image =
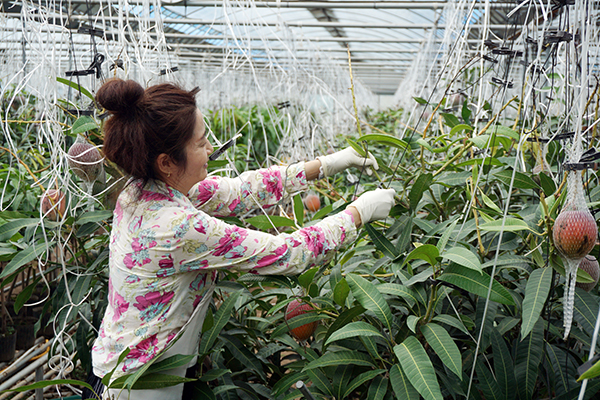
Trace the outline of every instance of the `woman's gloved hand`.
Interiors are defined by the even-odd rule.
[[[364,193],[356,200],[348,205],[356,208],[360,216],[362,225],[374,220],[382,219],[387,217],[391,209],[395,204],[395,200],[394,198],[396,194],[395,190],[390,188],[391,189],[378,189]]]
[[[363,157],[351,147],[349,147],[329,155],[317,157],[321,162],[324,177],[333,175],[350,167],[356,167],[360,169],[365,168],[368,175],[372,174],[371,168],[378,169],[378,165],[376,160],[372,154],[368,154],[368,158]]]

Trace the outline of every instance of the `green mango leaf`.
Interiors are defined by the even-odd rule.
[[[347,137],[346,136],[346,140],[350,147],[352,147],[355,151],[361,155],[361,157],[366,157],[366,153],[363,147],[356,142],[351,139]]]
[[[90,100],[95,101],[95,99],[93,95],[86,89],[82,87],[75,82],[66,79],[61,77],[57,77],[56,79],[57,81],[73,88],[78,91],[80,91],[83,95],[87,96]]]
[[[316,368],[322,368],[347,364],[370,367],[374,367],[370,356],[367,355],[358,351],[341,350],[343,351],[332,352],[328,352],[319,358],[308,363],[302,370],[305,371]]]
[[[464,130],[473,131],[474,128],[472,126],[465,124],[458,124],[451,129],[449,136],[453,136],[457,133]]]
[[[222,334],[218,338],[223,342],[234,358],[247,368],[251,369],[253,371],[264,380],[266,380],[266,375],[264,371],[263,364],[254,353],[244,346],[244,343],[238,338],[234,336]]]
[[[346,278],[343,278],[336,284],[334,289],[333,296],[334,300],[339,306],[343,306],[350,291],[349,285],[348,284],[345,279]]]
[[[391,283],[382,284],[376,285],[376,287],[380,293],[395,296],[401,297],[406,300],[411,307],[417,302],[419,302],[419,297],[415,290],[409,287],[403,285]]]
[[[443,314],[441,314],[434,317],[433,320],[434,321],[442,323],[458,329],[462,332],[466,334],[468,334],[469,333],[467,328],[464,324],[462,320],[460,320],[455,317],[449,315]]]
[[[312,383],[324,393],[330,396],[333,396],[332,387],[330,380],[327,377],[320,369],[312,369],[305,371]],[[350,365],[346,365],[342,367],[349,369],[353,367]]]
[[[412,98],[419,104],[423,105],[427,105],[428,103],[428,101],[422,98],[413,96]]]
[[[129,353],[131,349],[127,346],[121,353],[118,358],[115,367],[102,378],[102,383],[105,387],[109,387],[111,380],[113,374]]]
[[[536,269],[531,274],[527,282],[522,308],[522,316],[521,337],[525,338],[533,328],[539,317],[548,296],[550,290],[552,274],[552,267],[546,267],[544,268]]]
[[[556,185],[552,178],[551,178],[543,172],[539,172],[540,185],[544,193],[547,197],[551,196],[555,193],[556,189]]]
[[[481,273],[482,273],[482,269],[480,261],[478,256],[469,250],[460,246],[449,249],[440,256],[444,259],[448,259],[458,264]]]
[[[457,219],[453,222],[452,222],[448,228],[444,230],[444,232],[440,238],[436,246],[439,252],[440,253],[444,251],[450,237],[453,233],[458,221],[458,219]]]
[[[368,134],[364,135],[357,140],[357,142],[366,141],[379,143],[389,145],[393,147],[399,148],[401,149],[410,150],[410,148],[406,142],[402,140],[390,135],[378,134]]]
[[[600,361],[598,361],[591,367],[580,376],[577,380],[579,382],[586,379],[592,379],[597,377],[600,376]]]
[[[383,296],[372,283],[356,274],[347,274],[346,279],[354,296],[363,307],[373,312],[377,318],[381,321],[388,330],[391,331],[393,323],[393,317],[389,306],[383,297]]]
[[[579,323],[585,332],[590,335],[593,335],[598,309],[598,297],[591,294],[580,288],[576,288],[573,315],[574,319]]]
[[[178,354],[173,356],[172,356],[155,363],[148,369],[148,373],[155,373],[172,369],[180,367],[189,364],[196,355],[195,354],[189,355],[182,355]]]
[[[359,321],[350,323],[339,330],[333,333],[329,337],[325,343],[325,346],[332,342],[352,337],[363,336],[378,336],[383,338],[383,335],[373,326],[363,321]]]
[[[405,262],[415,259],[420,259],[425,261],[429,263],[430,265],[435,266],[437,263],[437,259],[439,256],[439,251],[435,245],[426,244],[416,248],[407,255]]]
[[[327,331],[326,335],[323,339],[324,342],[336,331],[342,327],[353,321],[353,319],[364,313],[367,310],[361,306],[356,306],[345,310],[336,318]]]
[[[384,369],[376,369],[378,370],[373,370],[362,373],[357,376],[350,382],[341,398],[343,399],[347,397],[357,388],[364,383],[371,380],[377,376],[388,371]]]
[[[8,240],[22,229],[39,224],[41,219],[37,218],[22,218],[7,222],[0,226],[0,242],[4,242]]]
[[[455,285],[465,290],[481,297],[486,298],[491,277],[485,272],[479,273],[473,270],[454,264],[452,264],[444,270],[444,273],[438,279]],[[490,295],[490,300],[503,304],[510,305],[514,305],[514,300],[507,290],[498,282],[493,279],[492,288]]]
[[[544,329],[545,321],[541,319],[535,324],[533,329],[529,335],[518,343],[514,365],[515,376],[517,383],[518,393],[521,398],[532,398],[533,392],[538,376],[539,366],[543,356],[544,336]]]
[[[368,223],[364,225],[364,227],[374,244],[376,248],[389,258],[394,259],[398,256],[398,254],[393,244],[381,233],[374,228],[372,224]]]
[[[114,212],[107,210],[97,210],[99,211],[84,212],[75,222],[76,225],[82,225],[93,222],[98,222],[110,219]]]
[[[494,232],[498,232],[502,231],[507,232],[516,232],[524,230],[527,230],[533,233],[538,234],[538,232],[536,232],[529,227],[525,221],[515,218],[507,217],[504,221],[504,227],[502,227],[502,219],[491,222],[487,222],[480,225],[480,229],[484,231]]]
[[[498,329],[492,329],[492,346],[494,365],[494,370],[498,384],[504,399],[508,400],[514,397],[514,389],[516,385],[514,373],[514,367],[510,352],[503,338]]]
[[[301,195],[299,194],[298,194],[293,197],[293,204],[294,216],[299,227],[304,225],[304,206]]]
[[[71,128],[71,134],[80,134],[87,131],[99,128],[95,120],[89,116],[81,116],[74,122]]]
[[[512,129],[508,127],[500,125],[494,125],[487,129],[497,135],[503,136],[519,141],[520,137],[518,133]]]
[[[213,350],[214,344],[222,329],[228,322],[235,303],[241,294],[241,290],[229,294],[214,316],[214,323],[211,329],[203,334],[200,343],[199,354],[203,355],[207,355]]]
[[[131,389],[140,390],[144,390],[159,389],[169,387],[188,382],[196,381],[198,379],[192,378],[188,378],[175,375],[171,375],[155,373],[141,375],[133,384]],[[133,375],[127,375],[118,378],[111,384],[110,389],[120,389],[127,388],[127,379]]]
[[[402,370],[399,364],[394,364],[391,368],[389,373],[390,377],[390,381],[395,395],[397,399],[410,400],[419,400],[420,396],[419,394]]]
[[[443,112],[439,114],[444,118],[445,123],[448,127],[453,128],[456,126],[460,124],[460,122],[458,118],[454,115],[450,113],[443,113]]]
[[[485,361],[480,357],[479,361],[476,363],[475,368],[479,382],[477,386],[482,391],[483,397],[487,400],[503,400],[502,392],[493,375],[484,364]]]
[[[38,241],[33,245],[27,247],[16,254],[12,259],[4,268],[0,274],[0,279],[7,277],[20,268],[39,257],[47,251],[51,249],[55,242],[53,241],[46,244],[42,241]]]
[[[227,369],[213,369],[206,371],[199,379],[204,382],[209,382],[217,379],[227,374],[231,373],[231,370]]]
[[[309,376],[304,372],[296,372],[294,373],[289,373],[285,375],[278,381],[273,385],[273,389],[272,394],[274,397],[278,397],[289,389],[292,385],[301,380],[304,381]]]
[[[261,215],[259,216],[253,217],[245,219],[246,222],[250,224],[254,227],[260,230],[265,231],[273,228],[274,227],[278,228],[281,227],[295,227],[295,222],[289,218],[278,216],[273,216]]]
[[[404,342],[394,347],[394,351],[399,361],[403,371],[410,382],[425,400],[443,400],[440,388],[437,379],[434,368],[429,357],[420,342],[413,336],[409,336]]]
[[[53,380],[47,380],[41,381],[28,385],[22,386],[17,388],[4,390],[0,392],[0,394],[10,392],[24,392],[32,390],[39,389],[51,386],[60,385],[67,385],[82,386],[89,389],[93,391],[94,390],[91,385],[84,381],[75,380],[71,379],[57,379]]]
[[[367,400],[382,400],[385,395],[388,391],[388,387],[389,383],[388,379],[384,378],[381,376],[376,376],[371,383],[368,392],[367,396]]]
[[[29,285],[18,294],[15,300],[14,305],[14,310],[16,315],[18,315],[20,310],[26,302],[30,299],[34,289],[37,284],[41,278],[38,278],[33,281],[33,283]]]
[[[192,396],[190,400],[196,400],[200,399],[205,400],[216,400],[216,395],[206,382],[200,381],[196,381],[193,385],[191,392]]]
[[[307,289],[308,289],[309,285],[313,282],[314,277],[319,268],[318,267],[314,267],[307,270],[300,275],[298,279],[301,286]]]
[[[323,207],[314,214],[312,218],[313,222],[315,220],[321,219],[333,211],[333,206],[334,205],[330,204]],[[302,226],[301,224],[298,225]]]
[[[536,183],[528,176],[520,172],[515,171],[511,169],[505,169],[501,171],[493,174],[508,187],[513,179],[513,187],[520,189],[540,189],[540,186]],[[514,181],[513,178],[513,173],[514,175]]]
[[[414,211],[418,205],[422,197],[424,192],[430,187],[433,181],[433,175],[429,173],[424,174],[420,174],[414,183],[411,189],[409,196],[410,208]]]
[[[458,379],[462,379],[462,360],[460,351],[452,338],[444,328],[433,323],[428,323],[420,328],[427,342],[446,366],[448,368],[457,375]]]

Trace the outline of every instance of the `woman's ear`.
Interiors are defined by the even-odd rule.
[[[176,171],[177,167],[173,162],[170,156],[162,152],[157,158],[155,163],[157,172],[160,177],[171,177]]]

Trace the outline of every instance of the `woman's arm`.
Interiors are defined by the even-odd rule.
[[[314,265],[322,264],[330,260],[341,247],[353,241],[357,235],[356,222],[352,210],[347,210],[326,218],[314,225],[300,229],[294,232],[275,235],[242,228],[229,224],[200,212],[194,214],[190,221],[192,225],[175,249],[171,249],[173,255],[181,258],[174,263],[179,266],[179,272],[226,268],[261,274],[297,274]]]
[[[209,177],[195,185],[188,193],[188,197],[196,208],[203,211],[212,216],[236,216],[247,212],[260,206],[268,208],[280,202],[284,196],[306,190],[307,186],[306,172],[304,167],[305,163],[298,163],[287,166],[275,166],[265,169],[245,172],[236,178]]]

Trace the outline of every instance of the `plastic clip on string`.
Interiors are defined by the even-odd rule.
[[[498,60],[488,55],[484,54],[483,56],[482,54],[482,58],[487,61],[495,64],[498,63]]]
[[[567,133],[557,134],[555,135],[550,138],[528,137],[525,141],[533,142],[548,143],[552,141],[569,139],[573,137],[574,136],[574,132],[565,132]]]
[[[218,158],[228,149],[234,144],[235,140],[236,140],[243,135],[239,134],[238,134],[229,140],[222,146],[217,150],[212,153],[209,157],[209,161],[214,161]]]
[[[552,30],[554,31],[549,31],[545,33],[544,38],[544,44],[545,46],[562,42],[569,42],[573,39],[573,35],[569,32],[557,30]]]
[[[513,82],[505,81],[495,77],[493,77],[491,78],[491,82],[492,82],[499,85],[504,86],[507,88],[513,88]]]
[[[78,33],[83,34],[88,34],[96,36],[102,38],[104,35],[104,30],[96,28],[84,27],[79,27],[77,31]]]
[[[84,76],[88,75],[95,74],[98,80],[101,76],[101,66],[105,59],[105,57],[103,54],[97,53],[94,58],[88,69],[84,70],[78,70],[68,71],[65,73],[67,77],[74,76]]]
[[[281,102],[277,104],[277,108],[280,110],[284,108],[287,108],[291,106],[291,103],[288,101],[284,101],[286,102]]]
[[[587,169],[591,169],[598,170],[598,163],[592,161],[600,160],[600,154],[595,148],[591,148],[582,154],[581,158],[580,158],[579,162],[575,163],[567,163],[563,164],[563,168],[568,171],[578,171]]]
[[[179,67],[177,66],[174,67],[160,70],[159,76],[160,75],[166,75],[167,73],[171,73],[179,71]]]

